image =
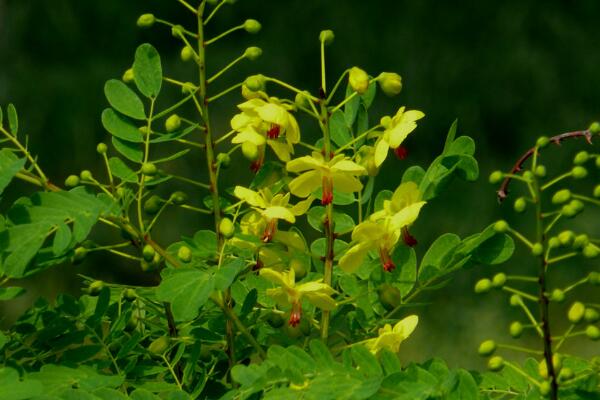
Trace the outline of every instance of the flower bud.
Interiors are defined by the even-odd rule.
[[[561,215],[567,218],[571,218],[577,215],[577,213],[576,209],[569,204],[566,205],[564,205],[561,209]]]
[[[258,74],[247,77],[244,83],[248,89],[254,92],[261,91],[265,91],[266,81],[265,76],[261,74]]]
[[[144,260],[148,261],[152,261],[156,253],[154,249],[151,245],[147,244],[143,247],[142,253]]]
[[[401,92],[402,88],[402,80],[400,75],[396,73],[388,72],[382,72],[378,78],[378,82],[381,89],[387,96],[393,96],[397,95]]]
[[[543,178],[546,176],[547,172],[546,167],[543,165],[539,165],[537,166],[536,167],[534,173],[537,177]]]
[[[513,206],[515,211],[519,213],[523,212],[525,211],[527,206],[527,202],[525,198],[524,197],[520,197],[516,199]]]
[[[252,19],[247,19],[244,23],[244,28],[247,32],[251,34],[255,34],[259,32],[260,31],[262,27],[260,23],[256,20]]]
[[[494,184],[496,184],[500,182],[503,178],[503,174],[501,171],[497,170],[497,171],[492,172],[489,177],[489,183]]]
[[[553,195],[552,199],[552,203],[555,204],[561,204],[565,203],[570,200],[571,196],[571,193],[569,189],[563,189],[558,191]]]
[[[504,233],[508,231],[509,230],[509,226],[507,222],[503,220],[499,220],[494,224],[493,229],[498,233]]]
[[[600,339],[600,330],[597,326],[593,325],[588,325],[586,328],[585,333],[588,338],[595,341]]]
[[[588,307],[586,307],[584,314],[584,318],[586,322],[590,323],[594,323],[598,321],[600,319],[600,315],[596,309]]]
[[[542,148],[546,147],[549,143],[549,138],[545,136],[542,136],[537,139],[536,144],[537,147]]]
[[[164,354],[167,350],[170,342],[170,340],[167,336],[163,336],[156,339],[149,345],[148,350],[151,354],[156,355],[160,355]]]
[[[565,298],[565,294],[563,290],[556,288],[558,289],[554,289],[551,294],[550,299],[552,301],[559,303],[563,302]]]
[[[579,214],[583,210],[585,206],[583,202],[582,201],[577,199],[574,199],[569,202],[569,206],[574,210],[576,214]]]
[[[232,238],[235,232],[235,227],[232,221],[228,218],[222,218],[220,222],[219,227],[219,231],[226,239]]]
[[[572,369],[564,367],[560,372],[559,377],[558,375],[558,380],[562,382],[567,381],[573,378],[575,375]]]
[[[574,164],[579,165],[586,163],[589,159],[589,153],[586,151],[579,151],[575,156],[573,162]]]
[[[540,393],[542,396],[546,396],[550,393],[551,389],[551,385],[548,381],[544,380],[546,381],[541,382],[539,388]]]
[[[168,132],[172,132],[180,128],[181,124],[181,118],[176,114],[172,114],[174,115],[169,116],[165,122],[165,128]]]
[[[154,15],[150,13],[145,13],[147,14],[143,14],[138,18],[137,22],[137,26],[142,28],[146,28],[150,27],[154,24],[156,20]]]
[[[575,235],[573,231],[569,230],[565,230],[565,231],[560,232],[558,236],[558,239],[563,246],[570,246],[573,242],[575,238]]]
[[[495,288],[499,288],[503,287],[506,282],[507,278],[506,274],[504,273],[499,273],[495,275],[494,276],[492,280],[492,286]]]
[[[598,257],[600,254],[600,249],[595,245],[591,243],[590,243],[584,247],[582,253],[585,258],[589,258],[590,259]]]
[[[600,185],[598,185],[594,188],[593,195],[594,197],[599,198],[600,196]],[[600,160],[600,156],[598,159]]]
[[[520,295],[516,294],[512,294],[509,300],[510,305],[514,307],[521,306],[519,305],[523,304],[523,301]]]
[[[155,164],[151,163],[144,163],[141,168],[142,174],[149,176],[154,176],[157,172],[157,168]]]
[[[144,203],[144,210],[147,214],[151,215],[155,214],[160,210],[162,202],[163,202],[157,195],[153,195],[147,199]]]
[[[579,249],[583,248],[589,244],[589,239],[588,235],[584,234],[576,235],[573,245],[574,248]]]
[[[588,129],[592,134],[600,133],[600,122],[598,122],[596,121],[591,124]]]
[[[491,371],[496,372],[497,372],[503,369],[504,365],[504,361],[502,357],[500,356],[495,356],[491,358],[490,358],[488,362],[488,367]]]
[[[571,171],[572,177],[575,179],[582,179],[586,177],[588,173],[586,169],[584,167],[580,166],[575,166]]]
[[[309,99],[310,94],[308,92],[304,91],[296,94],[295,99],[294,101],[297,107],[302,107],[306,108],[310,107],[310,97]]]
[[[82,172],[81,170],[80,176],[81,180],[88,181],[92,181],[93,179],[92,173],[88,170],[83,170]]]
[[[102,155],[107,153],[107,145],[104,143],[99,143],[96,148],[97,153]]]
[[[534,174],[529,170],[525,171],[522,175],[524,179],[528,181],[532,181],[534,177]]]
[[[122,77],[123,82],[128,83],[130,83],[134,81],[134,73],[132,68],[128,68],[123,74]]]
[[[479,294],[484,293],[486,293],[490,291],[492,287],[492,283],[489,279],[485,278],[480,280],[476,283],[476,284],[474,288],[475,293]]]
[[[320,42],[322,42],[326,45],[330,45],[334,40],[335,36],[332,30],[324,30],[320,32],[319,38]]]
[[[229,167],[231,160],[230,156],[226,153],[219,153],[216,158],[218,164],[219,164],[221,168],[225,168],[224,169]]]
[[[186,45],[186,46],[182,48],[180,53],[180,57],[182,61],[186,62],[194,58],[194,53],[193,49],[189,46]]]
[[[65,182],[65,186],[69,188],[71,188],[79,185],[80,182],[80,178],[78,176],[74,175],[70,175],[66,178]]]
[[[185,30],[182,25],[173,25],[171,28],[171,32],[172,36],[178,38],[183,36],[185,31]]]
[[[486,357],[492,355],[496,350],[497,347],[495,342],[492,340],[487,340],[483,342],[479,345],[478,351],[478,355]]]
[[[177,252],[177,256],[179,260],[185,263],[189,263],[192,259],[192,252],[190,248],[189,247],[184,245],[179,248]]]
[[[91,296],[97,296],[101,291],[104,287],[104,282],[100,280],[96,280],[91,283],[88,288],[88,291]]]
[[[363,94],[367,91],[369,83],[369,77],[367,73],[363,70],[357,67],[352,67],[349,72],[349,84],[351,88],[359,94]]]
[[[177,191],[173,193],[172,193],[170,197],[170,201],[174,204],[177,205],[181,205],[185,203],[187,201],[188,197],[186,193],[182,191]]]
[[[540,243],[534,243],[531,249],[531,254],[534,256],[538,256],[542,255],[544,249],[542,244]]]
[[[254,143],[246,141],[247,142],[243,142],[241,147],[243,156],[250,161],[255,161],[257,160],[259,155],[258,152],[258,148]]]
[[[510,324],[509,331],[510,335],[514,338],[518,338],[521,336],[524,329],[523,325],[519,322],[515,321]]]
[[[569,309],[567,314],[569,321],[575,324],[580,322],[583,319],[585,311],[585,307],[583,303],[579,302],[574,302]]]
[[[588,281],[593,285],[600,285],[600,273],[593,271],[588,274]]]
[[[245,50],[244,55],[245,57],[251,61],[254,61],[259,58],[262,54],[262,49],[258,47],[254,46],[253,47],[249,47]]]
[[[124,290],[122,295],[125,300],[130,301],[134,301],[138,297],[136,292],[135,289],[131,288],[128,288]]]
[[[292,258],[290,261],[289,267],[294,270],[296,280],[300,280],[306,276],[307,272],[307,268],[304,262],[301,260],[297,258]]]
[[[561,244],[558,238],[556,237],[551,237],[548,241],[548,247],[552,249],[559,247]]]
[[[184,94],[188,95],[194,93],[197,89],[197,88],[193,82],[186,82],[182,85],[181,90],[183,95]]]

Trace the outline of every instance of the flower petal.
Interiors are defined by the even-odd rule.
[[[285,127],[288,122],[288,112],[282,107],[278,105],[270,103],[267,103],[261,106],[260,106],[255,109],[261,119],[272,124],[274,124]]]
[[[291,151],[290,150],[290,144],[286,143],[275,140],[267,140],[267,143],[271,148],[279,159],[284,162],[289,162],[291,157],[290,156]]]
[[[347,173],[337,173],[332,176],[334,189],[340,192],[349,193],[357,192],[361,190],[363,186],[359,179]]]
[[[364,167],[356,163],[349,160],[350,159],[346,159],[335,163],[331,168],[332,173],[338,172],[338,171],[350,173],[356,175],[363,175],[367,173]]]
[[[348,249],[344,255],[340,258],[339,262],[339,266],[344,272],[349,273],[353,273],[359,268],[371,247],[369,244],[363,243],[359,243],[353,246]]]
[[[382,137],[377,141],[375,152],[374,159],[376,167],[379,167],[385,160],[387,156],[389,149],[389,143]]]
[[[286,167],[287,171],[297,173],[308,170],[312,169],[316,169],[323,166],[323,161],[316,158],[312,156],[303,156],[287,162]]]
[[[304,296],[309,302],[316,307],[328,311],[334,310],[337,305],[334,299],[333,299],[328,295],[322,293],[314,292],[304,294]]]
[[[262,215],[269,219],[282,219],[288,222],[293,223],[295,222],[295,217],[293,213],[287,208],[280,206],[269,206],[262,211]]]
[[[291,193],[299,197],[307,197],[318,188],[321,186],[321,173],[317,171],[312,170],[304,173],[293,179],[288,185]]]
[[[394,327],[392,332],[396,333],[401,334],[404,339],[410,336],[415,329],[418,323],[419,319],[417,315],[411,315],[399,321]]]
[[[292,213],[297,216],[299,216],[305,214],[308,210],[312,203],[314,199],[313,195],[308,197],[308,198],[299,202],[291,208]]]
[[[262,196],[258,193],[254,191],[241,186],[236,186],[234,190],[234,195],[254,207],[265,208],[266,206],[265,202]]]
[[[260,146],[264,144],[266,140],[265,136],[260,134],[259,134],[253,127],[249,126],[232,138],[232,143],[237,144],[246,142],[250,142],[256,145],[256,146]]]
[[[403,227],[411,224],[418,218],[420,209],[427,203],[423,201],[411,205],[402,209],[401,211],[395,214],[391,218],[391,224],[393,227],[393,229],[399,229]]]
[[[294,286],[289,284],[289,278],[287,274],[280,272],[270,268],[263,268],[259,271],[260,276],[278,285],[287,288]]]

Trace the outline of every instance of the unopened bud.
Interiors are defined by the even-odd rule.
[[[129,83],[134,81],[134,72],[132,68],[129,68],[124,72],[122,76],[122,80],[126,83]]]
[[[262,54],[262,49],[258,47],[254,46],[246,49],[244,53],[244,56],[251,61],[253,61],[259,58]]]
[[[378,78],[378,82],[381,89],[387,96],[393,96],[397,95],[401,92],[402,88],[402,80],[400,75],[396,73],[386,72],[382,72]]]
[[[258,33],[261,29],[262,27],[260,23],[256,20],[252,19],[247,19],[244,23],[244,29],[249,33],[254,34]]]
[[[369,77],[367,73],[363,70],[357,67],[352,67],[349,72],[349,84],[351,88],[359,94],[363,94],[367,91],[369,83]]]
[[[172,114],[174,115],[169,116],[165,122],[165,128],[168,132],[172,132],[180,128],[181,124],[181,118],[176,114]]]
[[[334,40],[335,36],[332,30],[324,30],[320,32],[319,39],[322,42],[326,45],[330,45]]]
[[[145,13],[147,14],[143,14],[138,18],[137,22],[137,26],[140,27],[145,28],[150,27],[154,24],[156,20],[154,15],[150,13]]]
[[[248,89],[254,92],[260,91],[264,91],[265,90],[266,80],[263,74],[257,74],[247,77],[244,83]]]

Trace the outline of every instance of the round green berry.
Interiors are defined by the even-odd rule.
[[[563,246],[570,246],[573,242],[575,238],[575,236],[574,232],[570,230],[559,232],[558,239]]]
[[[259,58],[262,54],[262,49],[258,47],[254,46],[250,47],[249,47],[245,50],[244,55],[248,60],[253,61],[254,61]]]
[[[184,36],[185,30],[183,26],[178,24],[179,25],[173,25],[171,28],[171,33],[173,37],[179,38]]]
[[[494,275],[492,279],[492,284],[494,288],[499,288],[503,287],[506,282],[507,278],[506,274],[504,273],[499,273],[495,275]]]
[[[588,307],[587,306],[584,313],[584,317],[585,321],[589,323],[593,323],[597,322],[600,318],[600,314],[596,309]]]
[[[156,195],[153,195],[147,199],[144,203],[144,210],[147,214],[152,215],[157,213],[160,209],[162,205],[163,201],[160,197]]]
[[[584,234],[581,234],[576,236],[574,241],[573,242],[573,247],[577,249],[579,249],[583,248],[589,244],[590,242],[588,235]]]
[[[144,260],[148,261],[152,261],[156,253],[154,249],[151,245],[147,244],[143,247],[142,253]]]
[[[478,354],[481,356],[486,357],[491,355],[495,352],[497,348],[496,343],[492,340],[487,340],[483,342],[479,346],[478,350]]]
[[[334,40],[335,36],[333,31],[331,30],[324,30],[320,32],[319,38],[320,42],[324,43],[326,45],[330,45]]]
[[[571,193],[569,189],[563,189],[558,191],[553,195],[552,200],[551,200],[553,204],[562,204],[570,200],[571,196]]]
[[[585,206],[583,202],[582,201],[577,199],[574,199],[569,202],[569,206],[578,214],[582,212]]]
[[[181,119],[177,114],[173,114],[166,119],[165,124],[165,128],[167,132],[171,132],[175,131],[180,128],[181,124]]]
[[[503,178],[503,174],[501,171],[497,170],[498,171],[493,171],[489,176],[489,183],[494,184],[496,184],[500,182]]]
[[[83,170],[82,172],[81,170],[80,176],[81,180],[88,181],[92,181],[93,179],[93,177],[91,171],[87,170]]]
[[[93,296],[97,296],[101,291],[104,287],[104,282],[100,280],[95,280],[97,281],[94,281],[89,285],[88,290],[89,294]]]
[[[599,198],[600,196],[600,184],[596,186],[595,187],[593,192],[593,196],[597,198]],[[600,157],[599,158],[600,160]]]
[[[595,245],[591,243],[590,243],[584,247],[582,253],[585,258],[593,259],[594,258],[598,257],[600,254],[600,249]]]
[[[547,175],[547,171],[545,166],[543,165],[539,165],[537,166],[536,167],[534,173],[537,177],[543,178]]]
[[[192,250],[187,246],[183,245],[185,246],[182,246],[178,249],[177,254],[178,259],[185,263],[189,263],[192,259],[193,253],[192,255]]]
[[[222,218],[220,222],[219,227],[219,231],[226,239],[232,238],[235,232],[235,227],[232,221],[228,218]]]
[[[126,83],[130,83],[134,81],[135,75],[134,77],[134,72],[132,68],[128,68],[123,74],[121,79]]]
[[[231,160],[230,156],[226,153],[219,153],[216,158],[217,162],[220,166],[222,168],[227,168],[230,166]]]
[[[170,343],[170,339],[166,336],[163,336],[156,339],[149,345],[148,350],[151,354],[156,355],[161,355],[165,353],[168,348]]]
[[[567,314],[569,321],[575,324],[580,322],[583,318],[585,313],[585,307],[583,303],[579,302],[574,302],[569,309]]]
[[[186,45],[186,46],[183,47],[180,52],[180,57],[182,61],[186,62],[192,60],[194,57],[195,56],[194,51],[191,47]]]
[[[542,148],[546,147],[549,143],[550,142],[549,138],[545,136],[542,136],[537,139],[536,144],[537,147]]]
[[[96,148],[97,153],[103,155],[107,153],[107,145],[104,143],[99,143]]]
[[[588,274],[588,281],[593,285],[600,285],[600,273],[593,271]]]
[[[475,293],[481,294],[482,293],[486,293],[490,291],[492,287],[492,281],[489,279],[486,278],[479,280],[476,284],[474,288]]]
[[[509,300],[510,305],[514,307],[521,306],[519,305],[523,304],[523,301],[520,295],[516,294],[512,294]]]
[[[524,329],[523,324],[517,321],[515,321],[511,323],[509,327],[509,331],[510,335],[514,338],[519,338],[522,334]]]
[[[571,218],[577,215],[577,210],[569,204],[565,205],[561,208],[561,213],[564,217]]]
[[[496,222],[493,227],[496,232],[500,233],[504,233],[508,231],[509,230],[509,226],[507,222],[503,220],[500,220]]]
[[[557,238],[559,237],[550,237],[548,241],[548,247],[552,249],[555,248],[559,247],[561,244],[559,239]]]
[[[151,163],[144,163],[142,166],[141,170],[142,174],[149,176],[155,176],[158,171],[158,170],[155,164]]]
[[[80,179],[78,176],[74,175],[70,175],[66,178],[65,182],[65,186],[69,188],[75,187],[79,185],[80,181]]]
[[[579,165],[586,163],[589,159],[589,153],[586,151],[579,151],[575,156],[573,162],[574,164]]]
[[[572,177],[575,179],[582,179],[586,177],[588,173],[587,169],[581,166],[575,166],[571,171]]]
[[[600,330],[597,326],[593,325],[588,325],[586,328],[585,333],[588,338],[595,341],[600,339]]]
[[[551,294],[550,299],[552,301],[559,303],[563,302],[565,298],[565,294],[563,290],[556,288],[558,289],[554,289]]]
[[[534,243],[531,249],[531,254],[534,256],[539,256],[543,254],[544,248],[542,244],[540,243]]]
[[[488,369],[494,372],[497,372],[503,369],[504,365],[504,359],[500,356],[495,356],[490,358],[488,362]]]
[[[534,173],[528,170],[523,173],[523,178],[527,180],[528,181],[532,181],[534,177]]]
[[[519,213],[523,212],[525,211],[527,206],[527,202],[525,198],[524,197],[520,197],[516,199],[513,206],[515,211]]]
[[[244,23],[243,28],[249,33],[254,34],[258,33],[261,29],[262,27],[260,23],[256,20],[252,19],[247,19]]]
[[[244,82],[244,83],[248,89],[254,92],[263,91],[265,90],[266,86],[266,78],[261,74],[256,74],[258,75],[253,75],[246,78]]]
[[[594,121],[596,122],[591,123],[588,129],[592,134],[600,133],[600,122]]]
[[[182,191],[176,191],[170,196],[170,200],[173,204],[177,205],[181,205],[185,203],[187,201],[188,197],[186,193]]]
[[[150,13],[145,13],[147,14],[143,14],[138,18],[137,22],[137,26],[139,27],[146,28],[150,27],[154,24],[156,20],[154,15]]]
[[[129,301],[133,301],[137,299],[138,296],[134,288],[128,288],[124,290],[122,295],[125,300]]]

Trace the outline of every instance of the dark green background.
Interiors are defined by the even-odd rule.
[[[355,64],[375,75],[382,71],[400,72],[405,85],[401,96],[391,99],[379,98],[371,115],[373,122],[403,105],[425,111],[426,117],[406,143],[411,154],[406,162],[388,161],[378,185],[394,189],[404,168],[412,163],[427,164],[440,151],[448,126],[458,117],[460,133],[471,135],[477,142],[482,179],[473,184],[455,183],[446,194],[431,204],[413,230],[423,244],[416,249],[421,256],[433,237],[449,230],[463,236],[482,229],[490,222],[506,214],[496,203],[493,189],[485,180],[491,169],[506,168],[540,135],[549,135],[587,127],[592,120],[600,118],[600,34],[598,28],[600,5],[597,1],[463,1],[275,1],[241,0],[233,7],[225,6],[209,29],[209,37],[250,17],[262,21],[264,30],[256,37],[240,32],[208,49],[212,72],[238,55],[249,44],[263,47],[264,57],[227,74],[221,87],[257,70],[314,91],[319,83],[318,33],[322,29],[334,29],[337,40],[328,51],[328,70],[334,75]],[[99,114],[106,105],[102,88],[107,78],[119,77],[131,63],[136,45],[149,40],[162,54],[166,75],[191,81],[195,69],[178,61],[180,46],[162,25],[143,31],[135,27],[136,17],[145,11],[192,27],[193,20],[176,1],[110,0],[0,0],[0,104],[15,103],[20,113],[22,131],[30,135],[30,147],[48,174],[58,182],[86,167],[101,176],[102,162],[95,152],[96,143],[107,138],[100,123]],[[414,337],[403,349],[407,359],[423,359],[437,354],[456,364],[474,367],[482,365],[475,355],[477,343],[488,336],[504,336],[512,315],[507,310],[505,298],[497,294],[481,299],[469,293],[475,280],[492,272],[479,269],[459,274],[451,286],[430,297],[431,305],[417,310],[423,319]],[[13,319],[23,305],[40,294],[51,297],[58,291],[78,291],[79,283],[76,273],[135,282],[139,270],[111,257],[90,257],[83,266],[60,268],[60,274],[46,274],[29,282],[29,296],[5,309],[5,322]],[[212,112],[217,130],[224,133],[239,97],[238,93],[229,96]],[[188,215],[172,214],[164,228],[171,233],[192,233],[197,228]],[[565,150],[553,159],[552,166],[570,162],[574,145],[564,145]],[[6,196],[3,207],[28,187],[17,184]],[[202,175],[203,161],[185,166],[187,173]],[[316,126],[303,129],[305,137],[315,133]],[[513,262],[513,270],[527,267]],[[245,161],[239,171],[247,175]]]

